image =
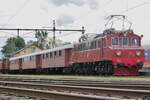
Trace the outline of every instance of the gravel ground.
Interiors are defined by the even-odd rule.
[[[45,99],[40,99],[32,97],[24,96],[17,96],[12,94],[4,93],[0,93],[0,100],[43,100]]]

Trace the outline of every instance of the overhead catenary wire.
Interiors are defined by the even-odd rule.
[[[140,4],[130,7],[125,10],[120,12],[120,13],[124,13],[135,9],[141,7],[145,5],[150,4],[150,0],[149,0],[147,1],[146,1]],[[128,6],[127,5],[127,7],[128,7]]]
[[[17,16],[23,9],[29,2],[31,0],[26,0],[17,10],[14,15],[10,16],[10,17],[7,21],[6,23],[9,24],[11,20]],[[5,27],[6,24],[5,24],[0,27]]]

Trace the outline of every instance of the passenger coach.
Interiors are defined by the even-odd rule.
[[[37,72],[44,73],[57,73],[62,72],[63,68],[68,67],[69,67],[70,58],[71,52],[72,47],[73,49],[73,45],[71,44],[67,45],[62,46],[47,50],[45,50],[41,52],[34,53],[27,55],[25,55],[17,57],[10,58],[10,72],[17,73],[17,72],[28,73],[33,73]]]

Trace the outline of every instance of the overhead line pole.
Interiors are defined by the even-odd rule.
[[[55,30],[56,32],[55,28],[56,30],[55,25],[55,20],[53,20],[53,44],[52,44],[54,48],[55,44]]]

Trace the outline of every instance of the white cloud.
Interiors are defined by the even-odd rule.
[[[57,6],[62,6],[63,5],[67,6],[71,4],[78,6],[88,5],[91,9],[97,9],[99,5],[99,4],[98,0],[48,0],[49,3],[52,3]]]

